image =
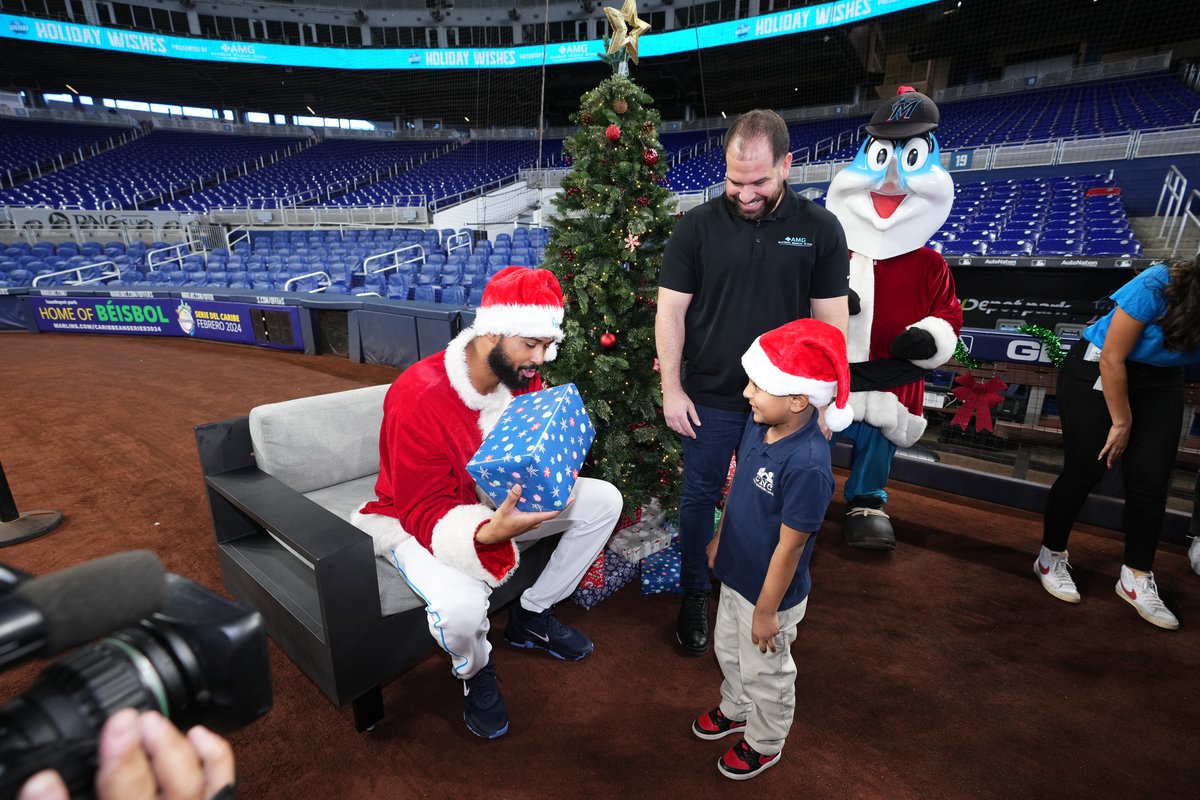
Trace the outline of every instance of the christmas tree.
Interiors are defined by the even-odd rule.
[[[582,97],[580,109],[571,119],[580,127],[563,147],[572,169],[553,201],[554,215],[543,266],[554,271],[564,290],[566,336],[557,358],[544,372],[551,383],[576,383],[598,433],[589,458],[588,474],[610,481],[623,492],[627,510],[638,508],[654,496],[673,501],[678,493],[680,442],[663,420],[660,382],[656,368],[654,326],[658,274],[665,244],[675,224],[674,201],[662,182],[666,169],[658,139],[659,115],[650,107],[653,99],[628,77],[616,73]]]

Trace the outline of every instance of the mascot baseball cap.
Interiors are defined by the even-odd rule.
[[[889,140],[904,140],[936,129],[940,121],[940,112],[933,100],[909,86],[900,86],[895,97],[878,108],[865,128],[873,137]]]

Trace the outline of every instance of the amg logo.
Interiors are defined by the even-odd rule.
[[[794,247],[801,247],[808,248],[813,246],[811,242],[808,241],[806,237],[798,236],[790,236],[776,242],[777,244]]]

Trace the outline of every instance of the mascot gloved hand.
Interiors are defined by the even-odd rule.
[[[886,511],[886,486],[895,452],[917,443],[927,425],[923,415],[924,375],[952,358],[963,321],[951,271],[940,254],[924,245],[949,216],[954,196],[953,179],[940,164],[940,150],[934,134],[941,116],[932,99],[910,87],[901,87],[896,96],[875,111],[854,161],[832,179],[825,206],[842,222],[851,254],[851,309],[848,346],[855,423],[834,435],[833,444],[844,438],[854,443],[854,454],[846,484],[847,511],[843,526],[847,544],[861,549],[890,550],[896,545],[894,533]]]

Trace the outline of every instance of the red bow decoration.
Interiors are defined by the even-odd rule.
[[[971,372],[965,372],[955,377],[955,383],[960,385],[952,390],[952,394],[963,404],[951,420],[951,425],[957,425],[965,430],[973,415],[976,417],[976,431],[985,430],[993,432],[993,425],[989,409],[1002,401],[1002,394],[1008,386],[996,375],[985,383],[978,383]]]

